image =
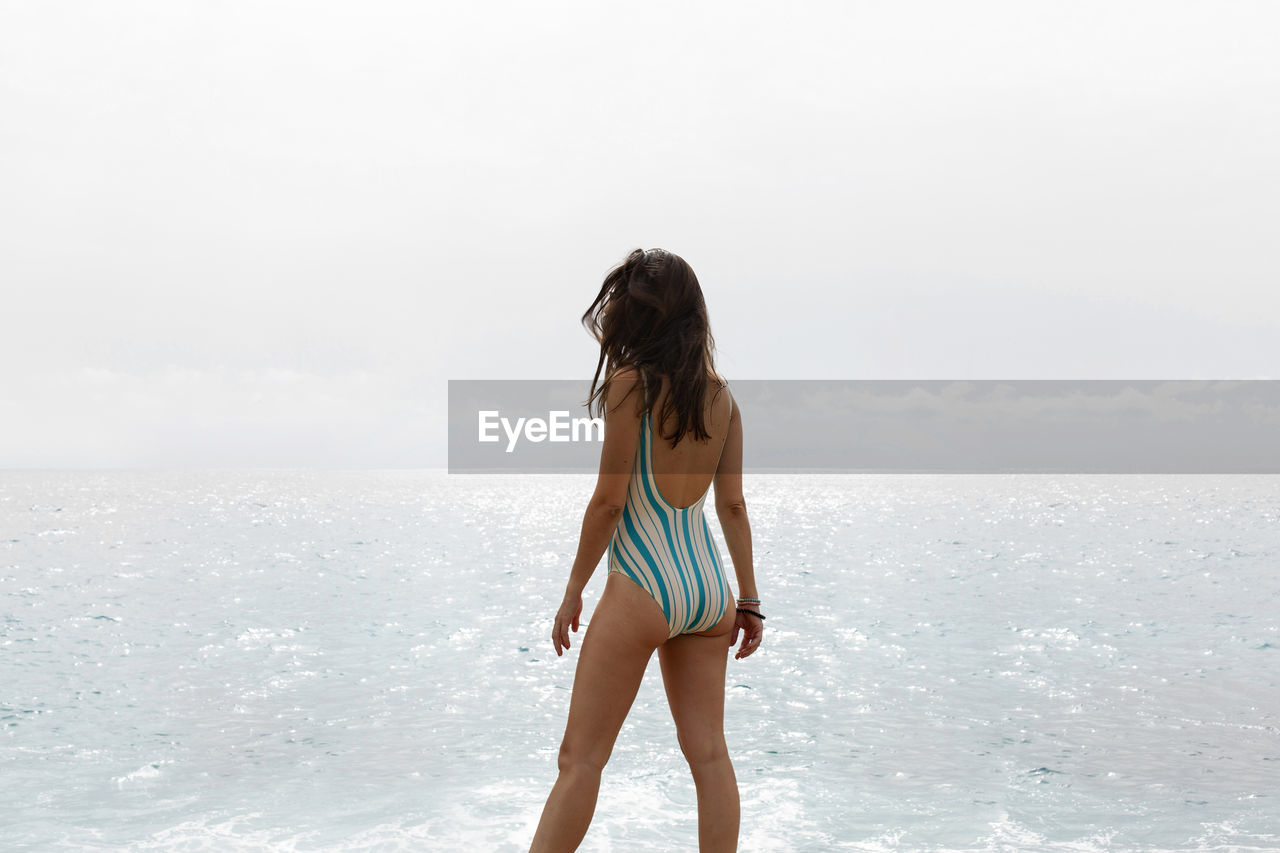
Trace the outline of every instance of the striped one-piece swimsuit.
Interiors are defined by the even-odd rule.
[[[692,505],[680,509],[667,503],[658,490],[652,467],[652,430],[650,412],[645,412],[642,419],[639,446],[624,508],[609,547],[609,571],[624,574],[645,589],[661,606],[669,627],[669,639],[681,634],[708,630],[719,622],[732,596],[718,551],[703,511],[703,505],[710,488]]]

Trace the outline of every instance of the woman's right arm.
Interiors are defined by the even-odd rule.
[[[740,411],[733,399],[729,430],[714,479],[715,495],[715,507],[738,582],[740,597],[759,598],[754,575],[750,526],[742,488],[742,459],[743,441]]]

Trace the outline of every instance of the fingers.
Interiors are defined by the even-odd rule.
[[[570,645],[568,635],[562,622],[558,616],[554,624],[552,635],[553,643],[558,656],[562,656],[564,649],[568,649]]]
[[[734,659],[742,659],[748,656],[758,649],[760,643],[762,638],[762,631],[757,630],[747,634],[744,630],[744,637],[736,655]]]
[[[555,617],[552,634],[553,644],[558,656],[563,656],[563,650],[569,649],[571,645],[569,635],[570,626],[575,633],[579,630],[579,620],[580,612],[572,617],[571,622],[567,622],[560,613]]]

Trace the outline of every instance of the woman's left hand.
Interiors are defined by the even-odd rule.
[[[573,632],[578,632],[579,620],[582,609],[582,599],[580,594],[574,595],[566,593],[555,618],[552,635],[553,642],[558,656],[563,655],[563,649],[569,648],[569,629],[571,625]]]

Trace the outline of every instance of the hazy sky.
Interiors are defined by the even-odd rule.
[[[70,2],[0,2],[0,280],[6,308],[0,341],[0,467],[154,465],[443,466],[447,379],[590,377],[597,352],[578,322],[606,272],[632,248],[660,246],[683,255],[701,277],[725,375],[745,379],[1280,378],[1280,256],[1274,246],[1280,215],[1280,6],[1272,2],[916,2],[760,3]]]

